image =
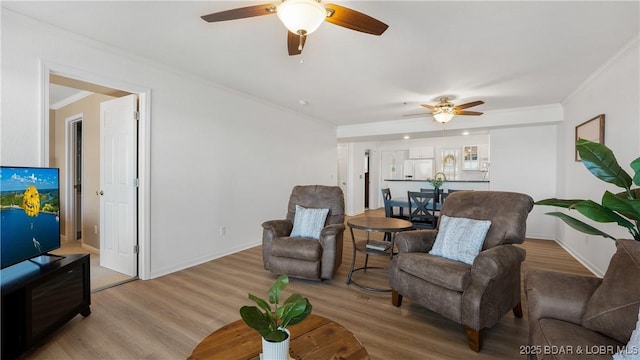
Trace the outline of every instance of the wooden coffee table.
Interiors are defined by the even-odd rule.
[[[339,324],[323,317],[313,314],[300,323],[287,328],[291,331],[290,356],[296,360],[309,359],[332,359],[361,360],[370,359],[366,350],[355,336],[348,330]],[[261,337],[256,331],[250,328],[240,319],[217,330],[208,336],[197,345],[188,359],[259,360],[261,351]]]

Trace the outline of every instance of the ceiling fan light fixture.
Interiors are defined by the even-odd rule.
[[[454,117],[455,113],[455,107],[445,99],[440,101],[442,102],[436,105],[433,114],[435,120],[443,124],[448,122]]]
[[[307,35],[318,29],[318,28],[326,18],[327,11],[317,0],[284,0],[277,8],[277,14],[280,20],[290,32],[300,35]]]
[[[451,120],[454,116],[454,114],[445,112],[440,112],[442,113],[434,113],[433,115],[435,120],[440,123],[446,123]]]

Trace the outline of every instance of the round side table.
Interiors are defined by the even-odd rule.
[[[348,284],[352,283],[357,286],[366,290],[380,292],[388,292],[392,289],[384,288],[385,289],[369,287],[358,283],[352,279],[353,272],[364,271],[368,269],[388,269],[385,267],[368,267],[368,259],[369,255],[378,256],[387,256],[391,259],[394,255],[395,239],[395,235],[399,232],[413,229],[412,223],[403,219],[384,217],[360,217],[348,220],[347,224],[350,230],[353,246],[353,254],[351,267],[346,282]],[[390,241],[386,241],[370,240],[370,232],[381,232],[390,234]],[[356,255],[358,252],[365,254],[365,263],[363,267],[355,268]],[[366,240],[356,242],[353,229],[361,230],[366,232]]]

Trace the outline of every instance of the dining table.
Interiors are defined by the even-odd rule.
[[[398,200],[392,199],[390,200],[386,200],[385,203],[385,207],[390,207],[391,209],[395,207],[399,207],[399,216],[401,217],[405,216],[404,213],[404,208],[409,208],[409,201],[407,200]],[[443,203],[439,202],[435,203],[435,208],[433,205],[433,200],[429,200],[429,209],[431,209],[435,211],[440,211]],[[393,213],[391,212],[386,212],[389,213]],[[415,206],[411,206],[414,207],[415,209]]]

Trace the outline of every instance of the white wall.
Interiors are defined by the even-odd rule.
[[[2,164],[33,166],[45,165],[42,155],[43,134],[42,83],[41,75],[42,63],[56,64],[151,89],[150,188],[150,244],[146,247],[150,264],[148,277],[155,277],[261,243],[261,223],[265,220],[284,217],[291,188],[296,184],[319,184],[334,185],[336,181],[336,131],[334,127],[264,103],[144,59],[133,57],[93,41],[48,26],[2,9],[2,119],[0,130]],[[226,235],[221,237],[219,229],[226,226]]]
[[[411,147],[432,146],[436,148],[436,155],[442,148],[460,148],[464,145],[477,144],[489,144],[491,157],[490,178],[489,189],[497,191],[510,191],[526,193],[536,200],[555,196],[556,190],[556,125],[534,125],[530,126],[499,129],[492,129],[488,135],[475,135],[388,141],[373,143],[354,143],[348,144],[375,150],[376,157],[379,161],[379,152],[387,150],[406,150]],[[527,236],[531,238],[548,239],[555,239],[554,219],[543,214],[547,209],[534,206],[527,221]],[[473,175],[482,177],[484,172],[462,172],[460,179],[470,179]],[[557,121],[557,113],[550,118],[541,120],[540,124]],[[379,179],[376,190],[389,184]],[[356,193],[361,192],[356,181],[353,188]],[[436,170],[442,165],[437,161]]]
[[[491,177],[490,190],[495,191],[510,191],[524,193],[532,197],[535,201],[556,196],[556,158],[557,154],[556,139],[556,125],[542,125],[537,126],[497,129],[491,130],[490,134],[491,144]],[[554,219],[544,214],[549,208],[534,206],[527,219],[527,238],[555,239]]]
[[[591,199],[599,203],[605,189],[616,193],[622,190],[613,185],[602,182],[589,173],[581,163],[574,161],[574,146],[575,126],[600,114],[605,114],[605,145],[612,149],[623,169],[632,175],[633,171],[629,166],[630,162],[640,155],[640,67],[638,38],[617,54],[595,74],[578,90],[564,102],[566,124],[559,127],[558,138],[558,164],[559,168],[558,197]],[[606,271],[611,256],[615,251],[615,246],[612,240],[600,237],[586,235],[569,228],[558,220],[557,240],[596,274],[601,275]],[[596,227],[616,237],[627,238],[632,237],[626,230],[616,225],[594,223],[586,220]],[[575,212],[571,213],[577,217],[584,218]]]

